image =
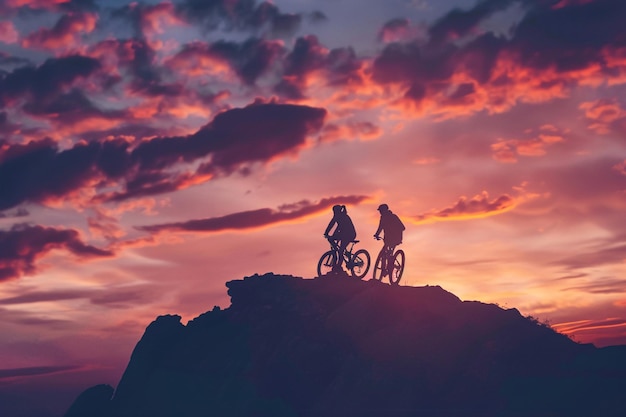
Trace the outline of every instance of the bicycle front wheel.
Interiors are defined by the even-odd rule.
[[[403,274],[404,269],[405,265],[405,253],[401,250],[397,250],[394,255],[393,268],[390,274],[389,278],[391,284],[398,285]]]
[[[381,250],[378,255],[375,264],[373,272],[373,279],[375,279],[381,281],[384,275],[385,264],[384,266],[385,261],[384,250]]]
[[[324,253],[321,257],[318,263],[317,270],[318,276],[320,277],[327,274],[332,271],[333,266],[336,264],[337,260],[335,251],[330,250]]]
[[[352,259],[351,276],[361,279],[366,275],[370,267],[370,262],[371,262],[369,253],[365,249],[357,250]]]

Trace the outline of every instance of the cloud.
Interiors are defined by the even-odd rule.
[[[563,142],[564,138],[561,135],[541,133],[535,137],[528,139],[500,139],[495,143],[491,145],[494,159],[500,162],[517,162],[517,156],[543,156],[547,153],[546,148],[551,145],[556,143]]]
[[[6,145],[0,148],[0,210],[10,208],[27,201],[42,202],[52,198],[59,198],[67,195],[81,187],[87,185],[95,176],[94,166],[98,160],[101,150],[107,146],[96,143],[86,144],[79,144],[67,150],[59,151],[56,143],[48,138],[40,141],[23,144]]]
[[[28,98],[34,100],[47,99],[61,93],[79,79],[88,77],[96,72],[100,67],[99,60],[79,55],[70,55],[59,58],[50,58],[38,67],[29,66],[21,67],[7,74],[0,73],[0,108],[7,106],[14,100],[21,98]]]
[[[274,86],[274,91],[283,96],[292,99],[301,99],[305,97],[305,90],[309,84],[343,86],[350,84],[361,85],[364,81],[361,75],[361,70],[364,65],[362,60],[357,57],[355,51],[351,48],[342,48],[328,49],[321,44],[316,36],[309,35],[297,39],[291,52],[287,54],[283,61],[282,78],[280,82]]]
[[[3,218],[11,218],[26,217],[30,215],[29,211],[25,208],[23,207],[19,207],[15,212],[9,213],[5,213],[0,211],[0,219]]]
[[[73,48],[80,46],[81,37],[94,31],[98,17],[95,13],[76,13],[72,12],[61,16],[54,26],[49,29],[42,28],[30,34],[23,39],[21,43],[23,47],[28,48],[44,49]]]
[[[100,289],[76,289],[45,291],[33,291],[5,298],[0,298],[0,305],[11,305],[28,304],[44,302],[53,302],[85,299],[94,305],[105,306],[108,308],[128,308],[135,306],[139,303],[143,303],[148,300],[153,301],[159,298],[158,293],[154,286],[142,285],[111,287]],[[37,321],[45,320],[40,318],[24,317],[19,320],[33,320],[33,324]]]
[[[586,118],[589,124],[587,128],[599,134],[607,134],[614,132],[626,133],[626,112],[617,100],[605,98],[589,102],[585,102],[580,105],[580,109],[584,110]]]
[[[241,80],[248,85],[254,85],[259,77],[263,76],[272,67],[283,52],[283,48],[282,43],[275,41],[251,38],[241,43],[221,40],[210,44],[205,44],[197,43],[189,45],[187,49],[183,49],[180,53],[174,60],[186,60],[189,56],[193,56],[203,58],[209,61],[220,61],[228,64]]]
[[[141,142],[133,147],[127,140],[119,139],[79,143],[68,149],[60,150],[56,142],[48,139],[21,144],[0,144],[0,210],[4,210],[28,201],[40,203],[65,197],[83,188],[93,190],[101,186],[119,186],[121,190],[97,194],[94,201],[118,201],[173,191],[206,181],[216,176],[229,174],[251,163],[267,163],[278,157],[294,154],[306,146],[307,138],[322,128],[326,114],[324,109],[305,106],[256,102],[244,108],[233,109],[220,113],[209,123],[192,135],[172,137],[159,137]],[[190,163],[211,156],[194,171],[166,170],[176,165]]]
[[[603,247],[593,250],[586,251],[582,250],[574,256],[570,256],[557,261],[555,263],[566,267],[570,269],[578,269],[594,267],[610,264],[622,264],[626,258],[626,245],[622,245]],[[594,293],[603,293],[622,292],[626,291],[625,280],[605,280],[585,286],[574,287],[571,289],[585,290]]]
[[[20,377],[25,377],[45,375],[71,371],[78,370],[82,368],[81,366],[70,365],[72,366],[46,366],[30,367],[20,368],[4,369],[0,369],[0,379],[6,379]]]
[[[133,29],[133,36],[137,39],[145,40],[147,38],[151,38],[156,35],[164,33],[166,29],[164,26],[168,29],[176,25],[185,25],[177,15],[173,3],[165,2],[154,4],[146,4],[134,2],[116,9],[112,13],[112,17],[122,19],[130,23]]]
[[[454,9],[435,22],[429,29],[428,33],[432,42],[435,44],[451,41],[464,37],[473,32],[481,22],[495,13],[506,9],[517,0],[484,0],[478,2],[472,9],[468,10]],[[529,1],[518,1],[524,3]]]
[[[243,230],[260,228],[308,217],[325,211],[337,204],[349,205],[358,204],[368,199],[368,196],[339,196],[326,198],[316,202],[305,200],[296,203],[281,206],[277,209],[266,208],[235,213],[223,216],[179,222],[135,227],[140,230],[151,232],[176,231],[205,232],[218,232],[228,230]]]
[[[415,36],[411,29],[409,20],[405,18],[397,18],[389,21],[385,23],[381,29],[378,34],[378,39],[383,42],[387,43],[407,40],[409,38]]]
[[[264,1],[259,4],[254,0],[183,0],[176,6],[179,12],[187,21],[201,24],[204,29],[213,30],[220,29],[224,30],[255,31],[263,31],[270,35],[279,36],[290,36],[299,29],[303,16],[299,14],[284,13],[274,4]]]
[[[626,319],[614,318],[606,318],[608,319],[592,320],[585,320],[569,323],[563,323],[551,326],[560,332],[569,333],[583,331],[588,331],[613,328],[626,326]]]
[[[626,17],[626,4],[618,0],[598,0],[591,2],[566,4],[559,8],[551,8],[546,3],[527,0],[484,0],[469,10],[454,10],[429,27],[429,38],[388,44],[373,62],[373,80],[380,84],[400,86],[404,92],[403,102],[414,110],[433,113],[442,117],[471,114],[480,111],[494,113],[506,111],[519,102],[540,102],[567,95],[573,87],[626,82],[626,67],[622,57],[626,29],[622,23]],[[524,5],[526,14],[513,29],[510,36],[500,36],[480,28],[480,23],[495,13],[513,4]]]
[[[94,291],[86,290],[57,290],[55,291],[49,291],[43,292],[39,291],[31,292],[15,296],[0,299],[0,305],[10,305],[25,304],[56,301],[62,301],[87,298]]]
[[[7,44],[16,43],[18,39],[19,35],[12,22],[7,20],[8,21],[0,21],[0,42],[7,43]]]
[[[33,273],[36,269],[35,264],[38,259],[55,249],[67,251],[79,258],[85,259],[107,257],[114,256],[111,251],[100,249],[84,243],[75,229],[59,229],[50,227],[21,225],[15,225],[7,231],[0,231],[0,281],[16,278]]]
[[[0,6],[1,11],[3,6],[7,11],[24,9],[37,11],[41,10],[56,11],[79,11],[96,10],[97,8],[95,0],[4,0],[4,4]]]
[[[566,290],[574,290],[594,294],[622,294],[626,293],[626,279],[608,278],[604,278],[593,281],[587,284],[566,288]],[[609,249],[595,255],[599,255],[594,259],[583,254],[582,262],[586,261],[591,262],[585,265],[586,266],[598,265],[598,262],[602,263],[607,262],[611,263],[615,262],[619,263],[625,259],[626,259],[626,246],[622,246],[623,247]]]
[[[45,118],[57,125],[67,125],[74,126],[77,124],[83,124],[88,120],[94,120],[101,121],[106,120],[121,121],[125,119],[129,116],[127,111],[123,110],[104,110],[99,108],[87,97],[83,91],[76,89],[72,89],[71,91],[57,95],[48,99],[33,101],[25,104],[23,110],[27,113],[33,116]]]
[[[456,203],[449,207],[442,209],[434,210],[414,216],[413,219],[418,222],[430,222],[454,220],[463,220],[473,218],[480,218],[500,214],[513,209],[517,203],[514,198],[506,194],[502,195],[497,198],[490,201],[487,192],[483,191],[480,195],[477,195],[469,199],[463,196]]]

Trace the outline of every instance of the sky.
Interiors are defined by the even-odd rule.
[[[322,236],[335,204],[345,204],[363,247],[375,257],[381,244],[372,238],[378,224],[378,205],[385,202],[406,224],[402,247],[408,256],[402,286],[438,285],[465,300],[476,300],[518,310],[581,342],[604,346],[626,343],[626,13],[623,0],[279,0],[182,0],[141,2],[85,0],[1,0],[0,9],[0,415],[47,416],[63,414],[78,393],[97,383],[116,385],[144,328],[160,314],[179,314],[184,323],[216,306],[229,306],[225,282],[267,272],[314,278],[318,258],[329,246]]]

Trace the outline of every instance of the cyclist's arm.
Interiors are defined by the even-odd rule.
[[[380,220],[378,228],[374,235],[375,238],[378,239],[381,237],[379,236],[382,230],[382,225],[383,227],[382,220],[382,215]]]
[[[329,233],[333,226],[337,223],[335,217],[333,217],[329,223],[324,233],[324,236],[329,236]]]

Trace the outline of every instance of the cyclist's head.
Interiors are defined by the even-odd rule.
[[[389,210],[389,208],[387,204],[381,204],[378,208],[377,210],[382,213],[388,212]]]
[[[333,211],[336,215],[337,214],[341,213],[343,208],[342,205],[334,205],[333,207]]]

